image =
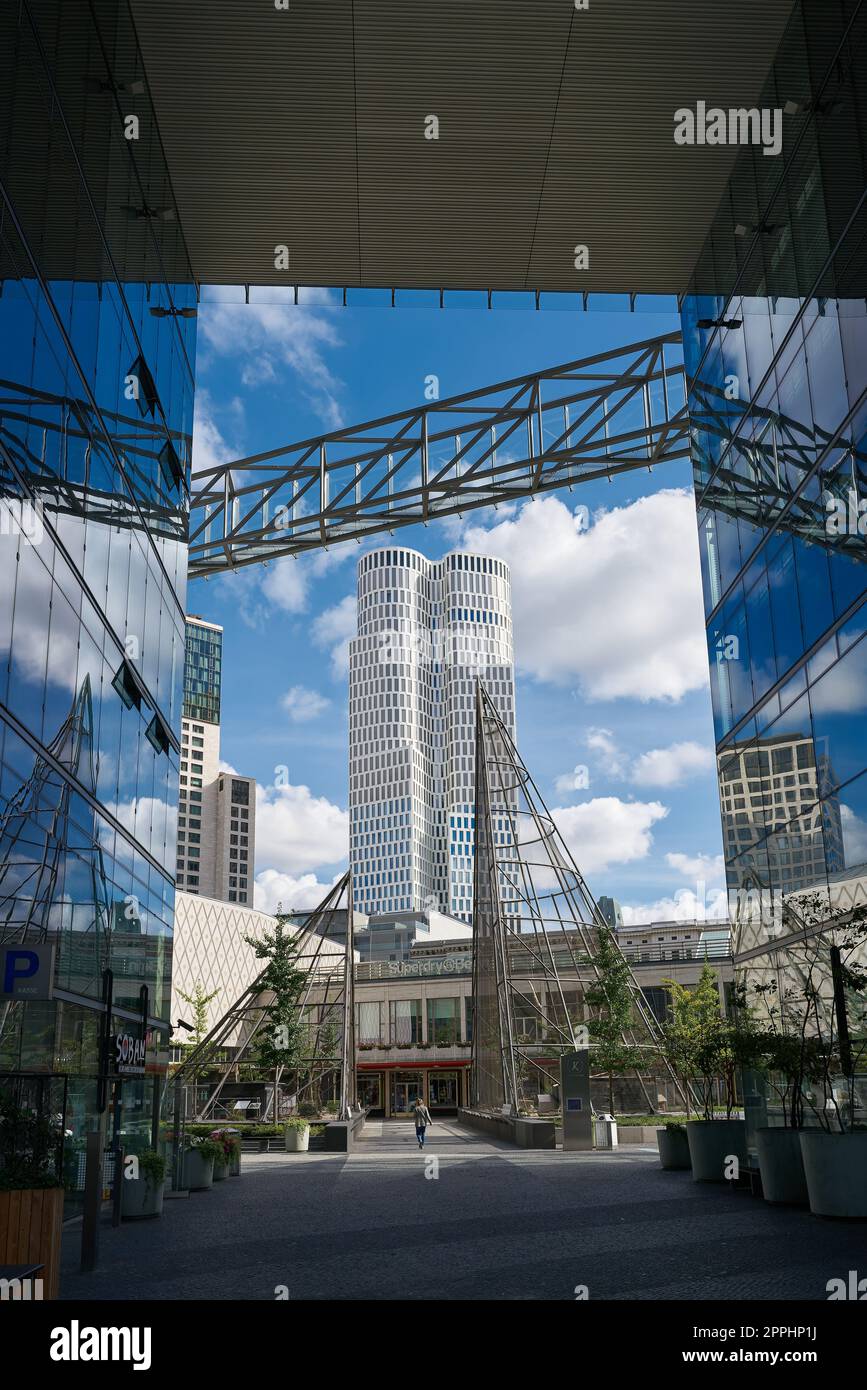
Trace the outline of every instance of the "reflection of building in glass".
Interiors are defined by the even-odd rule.
[[[752,867],[762,873],[754,847],[772,838],[760,861],[772,873],[769,883],[785,894],[814,883],[827,872],[835,873],[845,865],[839,800],[833,791],[835,777],[827,753],[817,755],[813,739],[799,734],[744,744],[733,743],[718,758],[724,849],[728,859],[736,860],[746,874]]]
[[[436,908],[468,922],[472,911],[476,680],[482,678],[509,731],[514,735],[515,713],[510,584],[508,566],[486,555],[454,554],[434,563],[413,550],[376,550],[360,560],[358,568],[358,634],[350,647],[350,857],[357,908],[367,913]]]
[[[82,1147],[85,1133],[112,1123],[127,1148],[153,1141],[158,1075],[167,1057],[184,622],[185,549],[195,330],[196,285],[187,257],[128,6],[50,0],[37,6],[4,6],[0,12],[0,133],[5,211],[0,226],[0,487],[4,501],[26,502],[39,523],[22,536],[0,526],[0,841],[2,891],[16,904],[3,920],[2,941],[55,941],[54,998],[16,1004],[1,1013],[0,1067],[69,1075],[69,1152]],[[144,1075],[121,1077],[103,1040],[118,1032],[150,1037]],[[134,94],[142,139],[126,140],[115,97],[121,79]]]
[[[255,863],[255,822],[256,784],[254,779],[220,772],[220,725],[223,627],[189,615],[186,621],[183,710],[178,821],[177,884],[188,892],[252,906]]]
[[[757,106],[784,107],[782,156],[769,161],[751,147],[741,150],[682,308],[696,494],[728,885],[739,902],[753,896],[760,910],[735,913],[736,957],[745,984],[772,983],[791,1009],[803,1008],[810,980],[826,1006],[830,998],[830,947],[842,937],[828,923],[856,900],[867,850],[867,540],[861,533],[827,527],[827,501],[867,493],[867,279],[862,251],[867,225],[862,95],[867,75],[867,14],[800,0]],[[833,55],[846,50],[845,67]]]

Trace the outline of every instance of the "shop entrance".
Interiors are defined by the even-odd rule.
[[[431,1113],[447,1113],[456,1114],[460,1099],[459,1076],[457,1071],[438,1070],[429,1074],[429,1099],[428,1103]]]
[[[357,1089],[359,1104],[368,1109],[373,1117],[380,1117],[384,1116],[383,1082],[382,1073],[357,1073]]]
[[[391,1111],[392,1115],[408,1115],[412,1110],[417,1100],[424,1095],[423,1072],[403,1071],[395,1071],[392,1080]]]

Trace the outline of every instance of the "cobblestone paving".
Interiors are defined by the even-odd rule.
[[[244,1155],[242,1175],[203,1193],[166,1201],[163,1218],[101,1231],[100,1268],[91,1276],[78,1273],[79,1237],[75,1229],[64,1232],[62,1299],[274,1299],[277,1286],[287,1286],[289,1299],[573,1299],[576,1284],[588,1285],[590,1299],[826,1299],[826,1281],[856,1268],[867,1274],[867,1226],[820,1220],[801,1210],[774,1208],[747,1193],[693,1182],[689,1173],[663,1173],[655,1151],[631,1146],[610,1154],[519,1151],[445,1121],[434,1124],[423,1154],[407,1122],[372,1123],[351,1155]],[[438,1178],[427,1177],[431,1157],[438,1160]]]

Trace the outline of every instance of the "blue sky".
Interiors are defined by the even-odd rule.
[[[721,886],[721,845],[690,471],[686,462],[542,497],[527,505],[401,531],[395,538],[433,558],[464,545],[498,555],[512,565],[519,745],[594,892],[618,897],[633,921],[691,912],[702,881],[710,903]],[[408,308],[342,308],[327,301],[303,307],[277,303],[273,291],[254,304],[203,303],[199,313],[197,410],[192,466],[231,459],[419,403],[432,373],[443,397],[678,328],[675,314]],[[346,644],[354,623],[355,564],[361,549],[353,543],[330,552],[189,585],[188,610],[224,626],[222,753],[227,763],[261,783],[257,828],[257,903],[311,904],[345,863],[347,786]],[[579,502],[591,510],[590,527],[580,527],[573,514]]]

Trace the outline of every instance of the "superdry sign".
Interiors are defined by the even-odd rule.
[[[113,1036],[112,1042],[114,1055],[114,1065],[116,1073],[122,1075],[144,1075],[146,1058],[146,1040],[133,1037],[127,1033],[119,1033]]]

